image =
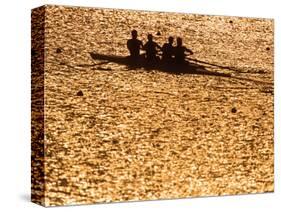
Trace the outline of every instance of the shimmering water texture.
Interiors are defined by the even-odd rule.
[[[33,58],[32,83],[33,122],[32,137],[32,201],[47,206],[177,198],[273,192],[274,186],[273,107],[273,20],[268,19],[229,17],[171,13],[55,6],[45,6],[33,11],[33,31],[32,50]],[[189,61],[196,69],[182,71],[137,67],[133,68],[121,62],[91,57],[90,52],[102,55],[123,57],[129,54],[126,45],[132,29],[137,29],[140,41],[147,42],[147,34],[151,33],[158,44],[163,45],[169,36],[183,37],[183,44],[194,52]],[[36,62],[41,64],[41,69],[35,68]],[[43,21],[38,19],[44,15]]]

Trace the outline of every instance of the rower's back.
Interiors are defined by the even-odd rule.
[[[142,41],[141,42],[138,38],[137,40],[137,32],[138,31],[134,30],[131,32],[132,38],[127,41],[127,47],[130,53],[130,57],[135,58],[139,57],[140,55],[140,50],[142,47],[143,46]]]
[[[177,63],[184,63],[185,61],[185,53],[187,50],[187,48],[186,47],[182,45],[182,40],[179,36],[177,39],[177,45],[174,49],[175,61]]]

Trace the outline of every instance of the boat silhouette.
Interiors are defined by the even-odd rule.
[[[205,75],[218,76],[227,77],[231,77],[231,74],[227,73],[222,73],[206,70],[206,68],[202,65],[185,60],[184,63],[178,64],[171,62],[173,63],[167,63],[161,60],[160,59],[153,62],[153,63],[146,60],[144,56],[142,55],[137,59],[126,56],[108,55],[96,53],[94,52],[90,52],[90,55],[93,60],[97,60],[110,63],[116,63],[121,65],[125,65],[127,66],[129,70],[138,69],[153,70],[165,72],[173,74],[188,74]]]

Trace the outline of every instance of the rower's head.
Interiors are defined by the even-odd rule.
[[[136,30],[132,30],[131,33],[132,38],[135,39],[137,38],[138,34]]]
[[[173,44],[174,40],[174,39],[171,35],[168,39],[169,44]]]
[[[152,41],[153,39],[153,35],[152,34],[148,34],[147,39],[149,40],[147,41]]]
[[[177,38],[177,46],[182,46],[182,38],[178,37]]]

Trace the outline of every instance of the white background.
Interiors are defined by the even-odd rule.
[[[126,211],[144,211],[148,210],[167,211],[238,211],[278,211],[279,205],[281,210],[280,173],[280,146],[278,140],[280,136],[280,111],[277,107],[280,107],[280,18],[281,8],[278,0],[164,0],[160,1],[154,0],[67,0],[52,0],[47,1],[41,0],[13,0],[8,1],[1,1],[0,12],[0,51],[1,55],[0,60],[0,160],[0,211],[38,211],[42,210],[63,211]],[[140,9],[162,11],[169,11],[204,14],[241,16],[275,18],[275,143],[275,192],[267,194],[233,196],[221,197],[194,198],[174,200],[103,204],[82,206],[56,207],[45,209],[30,202],[30,111],[30,9],[45,4],[57,4],[81,6],[121,8]]]

